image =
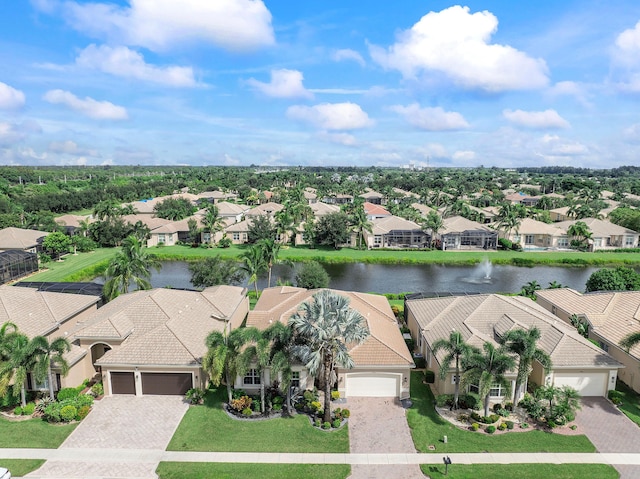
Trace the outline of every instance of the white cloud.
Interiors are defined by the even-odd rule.
[[[111,3],[80,3],[69,1],[64,3],[66,19],[74,28],[98,38],[105,38],[123,44],[141,46],[156,51],[169,49],[182,44],[208,43],[233,51],[250,50],[275,43],[274,32],[271,24],[272,16],[262,0],[128,0],[129,6],[118,6]]]
[[[341,61],[354,61],[361,66],[365,66],[365,61],[361,54],[354,50],[350,49],[339,49],[334,52],[332,56],[333,60],[338,62]]]
[[[613,75],[619,83],[617,85],[620,90],[628,92],[640,92],[640,20],[633,28],[627,29],[620,33],[616,39],[612,55],[613,57]]]
[[[640,143],[640,123],[636,123],[624,129],[622,133],[622,136],[625,141],[631,143]]]
[[[543,147],[545,151],[541,153],[544,156],[574,156],[586,154],[589,150],[586,146],[576,141],[564,139],[556,135],[545,135],[541,138],[540,143]]]
[[[469,162],[476,159],[476,154],[474,151],[466,150],[460,150],[453,153],[452,158],[453,160],[459,162]]]
[[[139,53],[123,46],[115,47],[104,45],[99,46],[92,44],[80,52],[76,60],[76,64],[82,67],[96,69],[117,76],[177,87],[195,87],[197,83],[194,77],[194,73],[192,67],[170,66],[160,67],[146,63],[143,56]]]
[[[345,146],[356,146],[357,142],[356,138],[352,135],[347,133],[337,133],[321,132],[316,136],[322,140],[331,143],[339,144]]]
[[[128,118],[127,110],[124,107],[115,105],[107,101],[98,101],[92,98],[88,97],[81,99],[70,92],[57,89],[48,91],[43,98],[46,101],[53,104],[61,104],[90,118],[96,119],[119,120],[124,120]]]
[[[0,146],[5,146],[10,145],[16,143],[21,140],[25,137],[24,133],[17,130],[15,125],[7,122],[0,122]]]
[[[308,123],[322,130],[349,130],[365,128],[373,124],[373,121],[369,119],[367,113],[363,111],[359,105],[349,102],[343,103],[326,103],[315,105],[311,107],[305,106],[295,105],[288,108],[286,113],[288,118]]]
[[[497,31],[498,21],[494,15],[487,11],[470,14],[468,7],[453,6],[438,12],[431,12],[421,18],[411,29],[401,32],[397,37],[397,41],[387,49],[378,46],[370,45],[370,53],[373,59],[385,68],[399,70],[405,78],[417,78],[421,72],[426,76],[435,73],[443,74],[459,86],[465,88],[496,92],[515,90],[537,89],[546,86],[548,82],[546,63],[541,59],[534,59],[510,46],[489,43],[491,36]]]
[[[390,109],[404,117],[407,122],[418,128],[429,131],[441,131],[467,129],[469,125],[462,115],[456,112],[446,112],[440,107],[430,107],[422,108],[416,103],[407,106],[397,105],[391,107]]]
[[[253,78],[249,79],[246,83],[259,92],[269,97],[278,98],[313,98],[313,94],[303,86],[303,74],[296,70],[281,69],[279,70],[271,70],[271,81],[268,83],[261,82]]]
[[[25,103],[25,96],[23,92],[12,87],[0,81],[0,109],[12,110],[21,108]]]
[[[587,86],[573,81],[562,81],[556,83],[547,90],[546,94],[554,98],[562,96],[572,96],[581,104],[586,107],[591,107],[592,103],[589,99],[589,92]]]
[[[534,129],[562,129],[569,128],[570,124],[558,114],[555,110],[551,109],[543,111],[524,111],[519,109],[514,111],[507,109],[503,110],[503,116],[511,123],[522,127]]]
[[[93,150],[79,147],[76,143],[70,140],[57,142],[55,141],[50,143],[48,147],[48,151],[53,153],[64,154],[75,156],[83,157],[88,156],[96,157],[100,156],[97,150]]]

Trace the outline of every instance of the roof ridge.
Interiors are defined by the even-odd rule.
[[[406,361],[410,360],[403,356],[398,352],[398,351],[392,348],[387,344],[375,335],[372,334],[369,336],[376,340],[379,344],[383,346],[388,350],[392,352],[397,356]],[[350,356],[352,352],[365,345],[366,341],[365,342],[358,344],[349,351]],[[413,362],[412,358],[410,361],[412,362]]]

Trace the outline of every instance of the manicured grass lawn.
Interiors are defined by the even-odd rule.
[[[616,479],[620,476],[612,466],[600,464],[499,464],[459,465],[453,464],[449,466],[447,477],[444,475],[445,469],[444,465],[421,465],[422,472],[428,475],[433,479],[444,477],[451,479],[471,479],[495,477],[506,478],[531,479],[549,478],[558,479]]]
[[[14,422],[4,419],[0,419],[0,448],[46,448],[55,449],[62,443],[75,428],[78,424],[56,425],[50,424],[40,419],[34,419]]]
[[[65,282],[90,280],[101,274],[107,266],[109,260],[121,249],[117,248],[102,248],[95,251],[86,253],[70,254],[64,257],[62,262],[56,261],[52,261],[46,265],[47,269],[33,275],[26,279],[28,281],[37,281],[54,282],[61,281]]]
[[[236,420],[229,417],[222,409],[222,404],[226,399],[226,388],[222,387],[208,392],[204,405],[190,407],[179,426],[167,449],[175,451],[266,452],[316,452],[339,453],[349,452],[348,427],[332,432],[326,432],[314,429],[306,415],[297,415],[291,418],[283,418],[255,421]]]
[[[438,415],[434,407],[434,397],[428,385],[422,384],[422,375],[415,371],[411,376],[411,398],[414,405],[408,410],[407,417],[414,443],[418,452],[432,452],[428,449],[428,445],[435,445],[435,453],[472,452],[595,452],[595,448],[585,435],[567,436],[535,430],[524,432],[514,432],[497,435],[490,435],[482,431],[474,432],[460,429]],[[444,445],[442,441],[445,434],[448,438],[448,443]]]
[[[193,463],[171,462],[161,462],[156,471],[161,479],[240,479],[245,478],[276,479],[344,479],[349,475],[351,469],[349,465],[285,464],[255,464],[233,463]]]
[[[626,385],[625,383],[618,381],[615,389],[623,394],[623,402],[619,409],[633,421],[640,426],[640,395]]]
[[[45,460],[35,459],[0,459],[0,467],[4,467],[8,469],[11,473],[13,477],[21,477],[39,468],[44,464]]]

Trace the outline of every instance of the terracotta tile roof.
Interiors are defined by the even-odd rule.
[[[360,312],[367,322],[367,326],[370,332],[370,336],[362,345],[350,347],[350,353],[357,366],[372,365],[396,365],[409,366],[413,365],[413,361],[402,336],[392,311],[386,298],[380,295],[332,290],[334,292],[350,299],[350,307]],[[265,329],[276,320],[287,324],[290,317],[297,311],[305,301],[309,301],[318,290],[307,290],[303,288],[285,287],[265,288],[253,311],[248,312],[247,325]]]
[[[35,247],[38,243],[38,240],[48,235],[49,232],[11,227],[0,229],[0,250],[15,249],[19,249],[23,250]]]
[[[48,334],[55,330],[62,323],[97,303],[98,297],[85,295],[50,292],[41,292],[34,289],[1,285],[0,290],[0,325],[8,321],[17,325],[20,331],[31,337]]]
[[[486,340],[498,345],[498,338],[507,331],[514,328],[529,328],[535,325],[541,332],[541,337],[537,345],[551,356],[554,367],[622,367],[617,361],[577,333],[575,329],[563,322],[530,299],[522,297],[511,297],[494,294],[407,300],[407,307],[416,319],[428,343],[432,344],[439,339],[447,338],[452,330],[460,331],[466,342],[480,347]],[[437,356],[440,361],[445,353],[441,351]]]
[[[364,211],[368,215],[373,215],[377,216],[386,215],[391,215],[391,213],[382,206],[373,204],[367,201],[366,200],[363,204]]]

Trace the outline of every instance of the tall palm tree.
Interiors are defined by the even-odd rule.
[[[133,282],[137,289],[150,289],[151,285],[149,281],[151,275],[150,270],[152,268],[159,270],[161,267],[161,263],[155,255],[148,253],[136,236],[131,235],[125,239],[121,251],[111,261],[105,272],[105,276],[108,278],[104,286],[104,291],[105,297],[109,300],[113,299],[121,294],[127,293],[129,289],[129,285]]]
[[[224,220],[219,213],[219,208],[214,204],[210,204],[206,209],[202,221],[204,228],[205,232],[210,233],[209,244],[214,245],[214,237],[216,233],[222,231],[224,228]]]
[[[497,229],[501,229],[508,235],[513,232],[518,235],[523,212],[521,205],[514,205],[510,203],[505,203],[500,207],[496,222]]]
[[[626,336],[620,341],[619,345],[623,348],[627,350],[627,352],[632,348],[640,343],[640,332],[634,332],[636,333],[631,333]]]
[[[34,370],[35,377],[40,382],[46,377],[48,381],[49,396],[53,401],[54,397],[54,378],[52,370],[53,366],[60,369],[62,375],[66,376],[69,370],[69,365],[63,355],[71,350],[71,346],[68,340],[63,337],[56,338],[51,341],[44,337],[38,336],[32,340],[37,341],[37,346],[39,351],[37,364]]]
[[[496,348],[491,342],[485,342],[483,346],[483,351],[477,351],[468,356],[466,369],[462,376],[462,384],[478,384],[479,395],[483,398],[484,406],[484,415],[489,416],[489,405],[490,391],[494,385],[499,385],[505,389],[509,394],[510,388],[510,381],[506,379],[505,374],[510,370],[515,369],[515,359],[502,347]]]
[[[17,326],[13,323],[9,322],[5,322],[0,328],[0,370],[3,370],[3,366],[11,358],[11,344],[16,335],[19,334]],[[12,370],[5,370],[4,373],[0,374],[0,396],[4,395],[8,387],[12,374]]]
[[[520,395],[520,388],[525,385],[532,370],[532,364],[535,360],[543,366],[546,375],[550,371],[552,364],[550,356],[544,351],[536,346],[541,336],[541,332],[537,327],[533,326],[529,330],[521,329],[514,329],[506,332],[502,337],[501,342],[506,348],[510,352],[514,354],[518,357],[517,375],[513,395],[513,403],[516,405]]]
[[[294,352],[301,360],[311,375],[317,377],[322,374],[324,386],[324,422],[331,422],[331,386],[335,381],[335,366],[349,369],[354,366],[354,362],[348,352],[348,345],[362,344],[370,335],[365,318],[357,311],[349,307],[349,298],[337,294],[329,290],[322,290],[313,295],[313,299],[302,304],[302,308],[289,319],[289,324],[300,337],[303,344],[295,346]]]
[[[296,338],[293,329],[278,321],[264,331],[264,336],[271,341],[271,348],[270,350],[271,356],[270,360],[272,377],[280,377],[281,390],[286,391],[286,402],[287,412],[291,407],[291,390],[292,376],[293,372],[292,367],[295,357],[293,351],[296,342]]]
[[[455,377],[454,406],[457,410],[458,406],[460,379],[460,374],[461,360],[469,356],[471,353],[477,351],[474,347],[466,343],[460,332],[454,330],[450,334],[448,339],[440,339],[435,342],[432,347],[432,351],[434,356],[441,350],[445,350],[446,354],[441,363],[439,372],[441,380],[445,379],[453,361],[455,361]]]
[[[25,383],[27,378],[27,374],[36,368],[38,360],[42,353],[42,337],[37,337],[30,340],[26,335],[19,333],[15,333],[12,337],[8,345],[8,359],[1,365],[0,374],[0,378],[9,378],[7,384],[12,382],[12,392],[14,396],[20,395],[22,407],[26,406],[26,394]]]
[[[265,265],[266,264],[268,272],[268,288],[271,284],[271,279],[272,269],[273,265],[278,262],[278,255],[282,244],[272,239],[263,239],[259,240],[257,244],[263,255]]]
[[[571,241],[571,245],[579,249],[582,249],[586,247],[588,243],[588,240],[592,237],[592,233],[590,229],[586,223],[582,221],[577,221],[567,229],[567,233],[571,238],[575,238]]]
[[[271,342],[267,336],[261,331],[256,328],[244,328],[244,338],[247,345],[239,356],[237,364],[237,374],[243,377],[254,363],[260,376],[260,397],[261,401],[260,405],[262,414],[265,412],[265,370],[270,366],[271,354]]]
[[[249,277],[248,282],[249,284],[253,283],[254,285],[257,299],[258,293],[258,289],[257,285],[258,277],[267,267],[264,258],[264,256],[259,246],[255,245],[252,246],[241,255],[243,262],[240,269],[246,272]]]
[[[433,243],[436,239],[438,232],[444,227],[444,223],[442,217],[438,213],[434,211],[430,211],[427,216],[423,223],[423,227],[431,232],[431,242]]]
[[[363,237],[365,236],[366,232],[372,233],[373,229],[373,224],[367,219],[366,213],[362,204],[359,204],[354,210],[351,216],[350,215],[350,220],[358,238],[358,249],[361,249],[361,242]]]

